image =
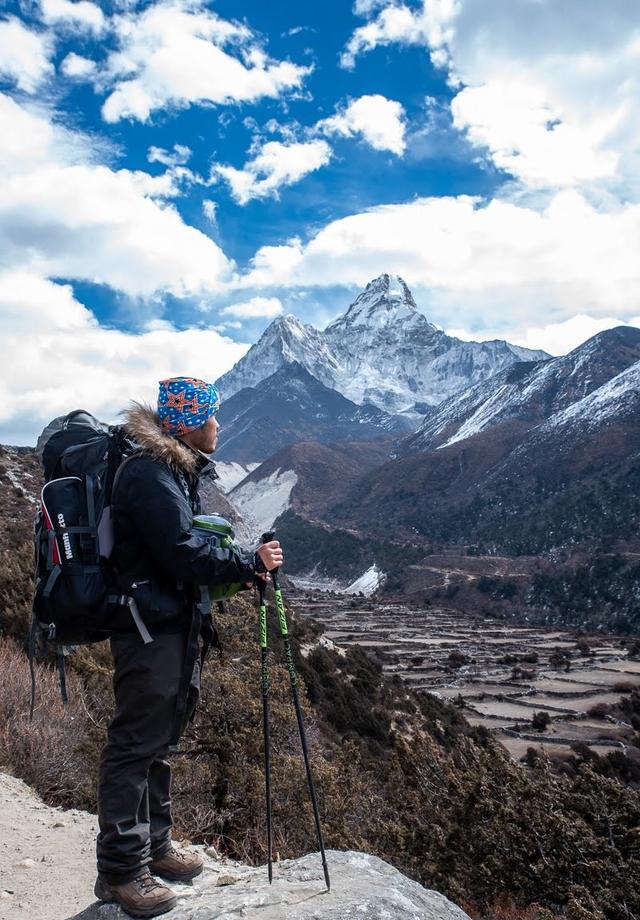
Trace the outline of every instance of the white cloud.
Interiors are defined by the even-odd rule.
[[[208,236],[185,224],[175,208],[161,199],[176,194],[176,171],[153,177],[141,171],[115,170],[93,162],[92,142],[56,126],[44,112],[30,111],[0,93],[0,165],[4,177],[0,189],[0,267],[20,266],[46,276],[79,279],[110,286],[133,296],[148,296],[157,292],[170,292],[180,296],[219,289],[232,266],[221,250]]]
[[[469,341],[486,341],[498,338],[506,339],[513,344],[536,350],[543,350],[552,355],[566,354],[591,337],[605,330],[625,325],[640,327],[640,316],[632,317],[625,321],[612,317],[598,318],[584,314],[578,314],[562,322],[530,327],[524,330],[520,328],[502,328],[491,330],[485,329],[476,333],[463,329],[447,329],[447,334]]]
[[[73,79],[87,79],[93,76],[97,70],[95,61],[71,52],[63,60],[61,64],[61,70],[64,75]]]
[[[75,299],[70,286],[53,283],[29,271],[10,270],[0,273],[0,333],[3,343],[3,359],[0,369],[0,443],[34,444],[39,432],[51,418],[81,407],[108,421],[118,421],[117,413],[133,398],[156,402],[158,380],[171,376],[190,375],[212,380],[228,370],[248,349],[248,345],[233,342],[211,329],[178,330],[165,321],[155,321],[143,334],[131,334],[115,329],[101,327],[94,315]]]
[[[613,150],[602,149],[600,144],[617,126],[623,114],[622,108],[603,112],[581,125],[564,122],[562,109],[551,107],[540,87],[527,82],[509,82],[498,81],[478,87],[464,88],[454,99],[451,105],[454,125],[467,130],[467,134],[472,143],[488,148],[496,165],[521,179],[530,187],[565,186],[578,185],[591,180],[615,178],[620,155]]]
[[[400,103],[378,94],[362,96],[349,102],[347,106],[335,115],[317,123],[316,129],[328,134],[337,134],[344,137],[350,137],[360,134],[375,150],[388,150],[400,156],[405,152],[405,134],[404,108]]]
[[[174,144],[172,151],[168,151],[162,148],[155,146],[151,146],[148,151],[147,156],[148,162],[158,162],[166,166],[172,167],[185,165],[191,157],[192,150],[187,146],[179,144]]]
[[[283,306],[278,297],[268,297],[256,296],[245,302],[233,304],[224,308],[220,311],[221,315],[237,317],[242,319],[265,318],[272,318],[280,315],[283,311]]]
[[[105,27],[106,23],[104,15],[99,6],[89,0],[46,0],[40,0],[41,11],[43,21],[51,25],[62,24],[71,27],[88,29],[96,34],[101,33]]]
[[[631,317],[626,321],[611,317],[605,317],[599,318],[582,314],[577,314],[564,322],[527,328],[524,333],[515,331],[513,340],[514,344],[536,349],[543,349],[551,354],[558,355],[566,353],[593,336],[607,329],[625,325],[640,327],[640,316]]]
[[[34,93],[42,82],[54,71],[50,60],[51,46],[48,36],[31,30],[16,18],[10,17],[0,22],[0,74],[14,81],[18,88],[28,93]]]
[[[331,157],[331,149],[324,140],[314,140],[307,142],[298,142],[284,143],[277,141],[271,141],[264,143],[255,156],[245,164],[242,170],[218,164],[212,168],[212,177],[221,177],[228,182],[234,199],[242,206],[254,198],[277,196],[280,187],[293,184],[309,173],[315,171],[328,163]]]
[[[351,37],[341,58],[342,65],[347,68],[355,66],[356,58],[361,54],[372,50],[378,46],[399,43],[407,45],[426,44],[435,50],[438,57],[444,45],[451,37],[451,24],[457,12],[461,0],[424,0],[422,8],[417,10],[391,0],[358,0],[354,11],[360,15],[367,16],[382,8],[375,19],[356,29]]]
[[[153,111],[167,107],[182,107],[194,103],[228,104],[235,102],[251,102],[264,97],[277,98],[285,92],[299,88],[311,68],[268,58],[246,26],[223,20],[197,0],[170,0],[115,17],[114,26],[119,45],[118,50],[110,54],[106,66],[106,81],[116,86],[103,104],[103,116],[107,122],[116,122],[126,117],[147,122]]]
[[[608,6],[606,17],[599,0],[514,0],[506,5],[503,0],[425,0],[418,10],[390,2],[352,35],[344,55],[345,64],[352,67],[358,55],[390,42],[424,45],[435,65],[446,70],[450,85],[458,91],[451,104],[455,127],[466,132],[473,143],[486,149],[494,163],[531,187],[580,187],[593,182],[616,192],[624,199],[640,194],[640,19],[636,0],[621,0]]]
[[[214,201],[209,199],[205,199],[202,203],[202,207],[204,215],[210,223],[215,224],[217,220],[217,210],[218,204]]]
[[[360,286],[383,271],[400,273],[415,291],[432,319],[445,327],[478,328],[480,317],[485,329],[538,327],[541,314],[551,323],[561,323],[579,311],[599,319],[618,315],[622,320],[637,314],[640,301],[640,261],[637,256],[640,239],[640,205],[615,206],[601,213],[577,192],[568,190],[557,193],[543,211],[496,198],[486,205],[469,196],[418,199],[406,204],[384,205],[331,222],[304,244],[297,238],[282,246],[263,247],[257,252],[250,271],[235,281],[240,286],[251,287],[344,284]]]

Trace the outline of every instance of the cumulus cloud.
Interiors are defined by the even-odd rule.
[[[278,297],[268,297],[256,296],[245,302],[238,303],[225,307],[220,311],[222,316],[228,316],[237,317],[243,319],[266,318],[272,318],[280,315],[283,311],[283,306]]]
[[[469,140],[476,145],[487,147],[496,166],[518,177],[529,187],[565,186],[578,185],[594,180],[614,179],[621,155],[614,150],[603,148],[601,144],[619,124],[624,110],[615,109],[597,114],[581,125],[564,121],[564,110],[549,103],[540,87],[525,81],[496,81],[482,86],[465,88],[454,99],[451,106],[454,125],[466,130]]]
[[[507,5],[501,0],[424,0],[419,8],[388,2],[381,10],[362,8],[372,18],[352,34],[342,60],[351,67],[359,54],[390,43],[425,45],[435,66],[443,68],[455,93],[451,106],[455,126],[466,133],[473,143],[485,149],[495,164],[531,187],[563,187],[597,183],[622,195],[637,197],[640,138],[640,21],[636,0],[621,0],[607,8],[606,17],[598,0],[537,0],[515,0]]]
[[[398,102],[377,94],[362,96],[349,102],[347,106],[336,114],[317,123],[316,129],[326,134],[334,134],[345,137],[359,135],[372,147],[377,150],[387,150],[401,156],[405,150],[405,132],[404,107]]]
[[[182,166],[186,164],[190,158],[192,153],[191,149],[187,146],[179,144],[174,144],[172,150],[168,151],[163,148],[152,146],[148,149],[147,158],[148,162],[158,162],[169,167]]]
[[[465,329],[448,328],[446,333],[467,341],[486,341],[498,338],[505,338],[513,344],[536,350],[543,350],[552,355],[560,355],[565,354],[595,335],[605,330],[625,325],[640,327],[640,316],[636,316],[624,321],[614,317],[603,317],[599,318],[580,313],[562,322],[528,327],[524,329],[516,327],[510,328],[504,326],[499,329],[483,329],[475,333]]]
[[[443,49],[452,36],[451,24],[458,10],[460,0],[423,0],[423,8],[415,9],[392,0],[358,0],[354,11],[360,15],[367,16],[380,10],[374,19],[354,31],[341,58],[342,67],[354,68],[357,56],[374,49],[378,46],[399,43],[407,45],[425,44],[431,47],[437,63],[441,63]]]
[[[27,93],[34,93],[40,85],[54,70],[49,57],[52,51],[50,41],[47,35],[30,30],[19,20],[13,17],[0,21],[0,74],[14,82],[19,89]]]
[[[117,413],[133,398],[156,402],[158,380],[171,376],[190,375],[212,380],[228,370],[248,349],[248,345],[236,343],[211,329],[178,330],[166,321],[152,323],[143,334],[134,334],[100,326],[94,315],[75,299],[70,286],[54,283],[31,271],[10,269],[0,272],[0,333],[4,346],[0,377],[0,443],[34,444],[39,432],[51,418],[79,407],[86,408],[105,421],[118,421]]]
[[[103,117],[110,123],[126,118],[147,121],[155,110],[167,107],[183,107],[194,103],[227,104],[235,102],[251,102],[264,97],[276,98],[285,92],[299,88],[310,69],[290,62],[273,60],[264,52],[247,26],[222,19],[197,0],[169,0],[115,17],[114,26],[118,47],[107,59],[104,80],[114,87],[103,106]]]
[[[92,162],[92,145],[78,136],[59,127],[43,112],[29,111],[9,97],[0,94],[0,164],[5,178],[0,188],[0,267],[22,265],[49,277],[73,278],[106,285],[134,296],[146,296],[163,291],[180,296],[219,289],[232,267],[222,251],[209,237],[184,223],[177,210],[163,199],[176,193],[174,173],[153,177],[141,171],[117,170]]]
[[[40,0],[41,13],[43,21],[52,25],[65,25],[70,27],[86,29],[96,34],[101,33],[105,27],[106,21],[103,13],[100,7],[89,0]]]
[[[237,285],[251,287],[341,284],[360,286],[383,271],[398,272],[420,294],[430,318],[446,328],[527,328],[539,325],[541,313],[552,323],[561,323],[579,311],[599,319],[617,316],[624,320],[636,314],[640,295],[640,261],[637,256],[640,233],[640,205],[616,206],[600,212],[575,190],[558,191],[543,211],[497,198],[487,204],[468,196],[417,199],[409,203],[384,205],[331,222],[305,243],[295,238],[285,245],[264,247],[257,252],[249,273],[236,279]]]
[[[3,344],[3,361],[0,370],[0,442],[33,444],[38,432],[50,418],[80,405],[110,421],[130,397],[154,399],[157,379],[182,373],[213,379],[230,368],[249,347],[223,337],[213,328],[178,329],[162,318],[151,318],[140,335],[101,326],[94,314],[75,298],[72,287],[52,279],[63,278],[101,284],[136,298],[153,298],[159,306],[166,291],[179,295],[208,295],[222,288],[232,265],[212,239],[185,224],[165,196],[175,194],[175,166],[156,177],[142,171],[114,170],[96,161],[100,151],[94,140],[62,127],[48,108],[23,105],[0,92],[0,267],[0,339]]]
[[[255,198],[277,197],[280,187],[293,184],[303,177],[327,164],[331,157],[331,148],[324,140],[313,140],[306,142],[295,142],[285,143],[277,141],[270,141],[263,144],[253,158],[246,163],[242,169],[216,164],[212,169],[212,178],[220,177],[228,182],[232,195],[237,202],[242,205]]]
[[[63,60],[61,64],[61,70],[64,75],[72,79],[85,80],[91,78],[96,72],[96,62],[71,51]]]

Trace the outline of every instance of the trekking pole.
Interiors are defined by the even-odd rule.
[[[296,675],[283,600],[278,578],[278,568],[269,571],[273,582],[276,609],[278,614],[279,626],[284,645],[285,661],[290,679],[290,683],[302,747],[308,785],[314,816],[327,890],[330,890],[330,882],[318,809],[313,778],[309,756],[306,736],[298,694]],[[262,543],[269,542],[274,539],[275,531],[263,533],[262,538]]]
[[[263,726],[265,770],[267,825],[268,863],[268,878],[271,885],[273,875],[272,864],[272,825],[271,802],[270,751],[269,712],[269,696],[267,618],[267,608],[265,599],[266,581],[258,577],[259,607],[259,640],[261,651],[261,667],[263,714]]]

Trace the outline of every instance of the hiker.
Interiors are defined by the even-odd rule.
[[[113,557],[121,592],[133,596],[152,641],[145,642],[126,607],[117,614],[111,639],[116,707],[100,763],[98,799],[97,879],[94,892],[99,899],[118,902],[132,917],[152,917],[173,909],[177,899],[172,890],[153,876],[175,881],[189,881],[202,871],[203,861],[196,854],[174,848],[171,839],[171,771],[167,756],[196,709],[201,667],[214,635],[208,602],[202,600],[199,586],[240,582],[250,587],[256,578],[283,564],[283,553],[277,540],[269,541],[254,553],[216,547],[190,530],[193,516],[201,512],[198,490],[199,477],[214,470],[208,455],[215,449],[219,426],[214,415],[219,407],[218,393],[214,385],[194,378],[181,377],[160,381],[157,412],[150,406],[134,402],[125,414],[125,431],[142,450],[122,467],[112,495],[115,542]]]

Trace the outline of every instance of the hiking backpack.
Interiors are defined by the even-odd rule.
[[[117,470],[136,449],[121,427],[104,424],[84,410],[77,410],[53,420],[40,435],[36,449],[43,466],[45,481],[34,526],[35,579],[29,654],[32,671],[32,692],[34,688],[33,659],[37,640],[53,643],[57,650],[62,696],[65,701],[64,659],[65,647],[99,641],[109,636],[109,615],[117,603],[129,603],[130,598],[122,598],[113,592],[114,575],[109,561],[113,547],[113,530],[110,501]],[[147,632],[137,611],[131,610],[139,630]]]

